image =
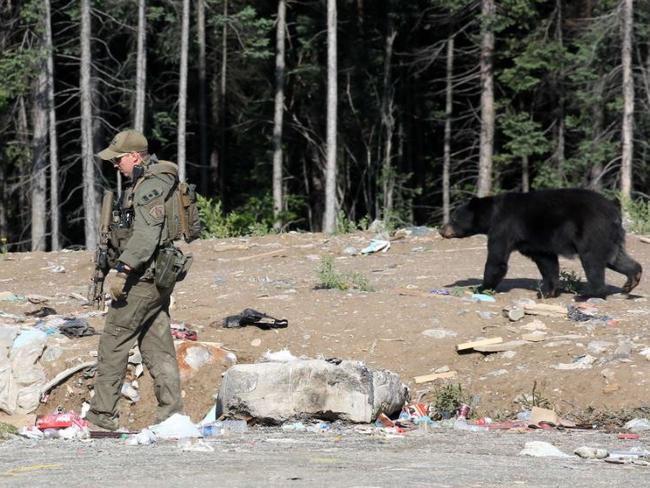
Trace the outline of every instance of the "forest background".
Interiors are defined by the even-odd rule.
[[[0,0],[0,251],[96,248],[99,207],[103,191],[123,185],[111,165],[93,157],[120,130],[132,127],[145,132],[157,157],[178,162],[182,177],[196,184],[206,236],[231,236],[293,230],[340,232],[366,227],[373,219],[383,219],[389,227],[410,224],[436,225],[447,220],[453,207],[468,196],[554,187],[587,187],[620,199],[638,230],[650,230],[648,199],[650,192],[650,2],[627,0],[248,0]]]

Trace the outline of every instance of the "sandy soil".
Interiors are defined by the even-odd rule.
[[[476,414],[503,415],[521,408],[514,401],[520,394],[530,394],[535,381],[538,392],[561,412],[609,411],[648,406],[650,361],[639,352],[650,346],[650,305],[647,300],[650,286],[645,278],[630,297],[618,294],[625,278],[608,270],[607,279],[613,294],[597,306],[598,313],[618,320],[614,323],[575,322],[565,318],[538,317],[546,326],[544,341],[528,343],[509,352],[457,354],[455,344],[497,335],[507,342],[531,331],[521,328],[536,319],[528,315],[519,322],[510,322],[500,311],[518,299],[536,299],[539,273],[533,263],[517,253],[511,257],[509,274],[498,290],[495,304],[470,301],[471,292],[461,288],[480,283],[486,252],[486,239],[480,236],[461,240],[442,240],[434,231],[421,236],[410,236],[392,241],[390,251],[363,256],[346,254],[346,247],[364,248],[373,236],[369,232],[330,237],[319,234],[294,233],[276,236],[196,241],[185,248],[194,254],[194,266],[186,280],[177,285],[172,319],[197,331],[200,341],[217,342],[236,354],[239,362],[255,362],[266,352],[287,348],[297,356],[355,359],[399,373],[414,395],[429,400],[442,382],[415,384],[413,378],[446,366],[458,374],[454,380],[476,401]],[[8,254],[0,259],[0,290],[23,295],[37,294],[49,297],[47,304],[61,314],[79,314],[91,311],[69,293],[85,294],[92,266],[91,252],[69,252]],[[225,366],[219,363],[201,369],[183,382],[186,410],[196,421],[210,406]],[[47,347],[63,349],[60,358],[42,362],[51,376],[67,367],[90,359],[100,336],[75,339],[53,336]],[[336,271],[361,273],[375,290],[370,292],[318,289],[317,268],[322,256],[333,256]],[[92,381],[79,374],[54,390],[40,412],[50,411],[57,406],[79,410],[82,399],[88,398]],[[152,422],[155,403],[150,380],[146,374],[140,380],[141,400],[135,404],[122,400],[122,423],[135,429]],[[222,329],[222,319],[249,307],[289,321],[287,329],[263,330],[256,328]],[[650,246],[628,235],[628,252],[648,270]],[[567,364],[585,353],[596,358],[589,369],[559,370],[553,367],[561,363]],[[23,314],[44,304],[0,301],[0,311]],[[543,302],[562,306],[573,303],[576,296],[568,293]],[[585,276],[578,261],[561,260],[561,268]],[[438,296],[429,292],[442,287],[460,295]],[[102,315],[88,319],[99,332],[103,326]],[[53,265],[65,267],[65,273],[53,273]],[[0,317],[0,324],[11,322]],[[632,345],[626,354],[625,343]]]

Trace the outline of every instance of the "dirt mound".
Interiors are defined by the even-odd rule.
[[[590,304],[593,314],[615,320],[576,321],[565,317],[536,317],[544,323],[539,339],[504,352],[457,354],[455,345],[485,337],[501,337],[504,342],[520,341],[535,317],[527,315],[516,323],[502,315],[502,309],[517,300],[536,299],[539,273],[533,262],[513,254],[508,275],[492,303],[471,301],[471,293],[465,287],[480,283],[486,252],[486,239],[443,240],[433,232],[392,241],[389,251],[352,256],[352,247],[358,250],[367,246],[372,237],[368,232],[338,236],[293,233],[284,235],[236,239],[195,241],[185,249],[194,253],[194,265],[187,279],[177,285],[171,319],[197,331],[200,341],[218,342],[237,355],[239,363],[255,361],[266,351],[287,348],[297,356],[355,359],[399,373],[416,397],[431,398],[440,381],[417,384],[412,379],[444,367],[456,372],[455,378],[444,380],[459,383],[478,405],[477,411],[493,415],[519,409],[514,399],[530,392],[535,381],[538,392],[561,412],[590,408],[618,410],[646,405],[649,397],[648,378],[650,363],[642,352],[650,346],[648,327],[650,308],[646,298],[650,285],[643,279],[632,298],[614,294],[604,302]],[[0,290],[22,295],[38,294],[50,297],[46,304],[62,315],[89,312],[70,293],[85,294],[92,267],[90,252],[70,252],[9,254],[0,258]],[[221,378],[222,366],[204,367],[183,383],[185,407],[193,420],[199,420],[208,409]],[[97,347],[99,336],[51,339],[49,361],[42,360],[50,377],[70,366],[89,359]],[[152,421],[156,407],[149,376],[140,377],[140,402],[122,401],[122,423],[136,430]],[[335,271],[360,275],[374,291],[318,289],[318,266],[323,256],[331,256]],[[50,411],[56,406],[79,410],[82,400],[88,398],[91,382],[80,373],[53,391],[42,411]],[[249,307],[289,321],[286,329],[264,330],[255,327],[221,329],[221,319]],[[643,265],[648,262],[650,246],[629,235],[628,252]],[[21,314],[42,306],[25,301],[0,301],[0,311]],[[574,295],[567,293],[543,303],[566,306],[575,303]],[[584,276],[578,261],[561,260],[561,268]],[[615,293],[625,278],[608,270],[607,280]],[[100,332],[103,327],[103,316],[90,317],[88,322]],[[435,289],[448,289],[449,296],[430,292]],[[571,369],[585,362],[584,369]],[[0,324],[10,321],[0,316]]]

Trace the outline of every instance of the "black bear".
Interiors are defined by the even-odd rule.
[[[440,234],[445,238],[462,238],[477,234],[488,234],[488,253],[481,289],[494,289],[506,275],[509,257],[512,251],[516,250],[533,260],[541,271],[542,279],[541,295],[545,297],[555,297],[559,295],[559,267],[558,256],[569,257],[579,256],[589,284],[591,296],[605,296],[605,267],[625,275],[627,279],[622,291],[628,293],[639,284],[642,273],[642,266],[625,252],[625,232],[622,226],[620,205],[595,192],[582,189],[555,189],[521,193],[509,193],[481,198],[473,198],[456,209],[453,213],[449,223],[441,227]]]

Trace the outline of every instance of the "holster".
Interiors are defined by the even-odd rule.
[[[155,267],[155,282],[158,288],[171,288],[175,283],[184,279],[191,266],[193,258],[192,254],[184,255],[181,250],[173,246],[169,246],[160,249],[156,258]]]

